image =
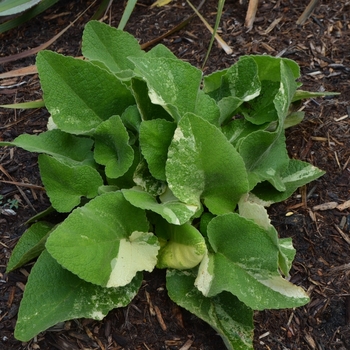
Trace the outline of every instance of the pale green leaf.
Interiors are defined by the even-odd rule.
[[[113,116],[100,124],[95,130],[92,136],[95,138],[94,158],[98,164],[105,165],[105,173],[108,178],[118,178],[125,174],[132,165],[134,157],[134,152],[132,148],[129,144],[129,135],[120,117],[118,116]]]
[[[278,271],[279,250],[271,239],[268,232],[253,222],[242,217],[235,213],[219,216],[211,220],[208,226],[208,236],[213,252],[204,258],[199,268],[198,277],[195,284],[204,295],[209,297],[217,295],[223,291],[227,291],[238,297],[238,299],[253,309],[261,310],[263,309],[288,308],[300,306],[305,304],[310,300],[302,288],[296,286],[283,278]]]
[[[0,16],[8,16],[19,13],[25,11],[38,4],[41,0],[2,0],[0,3]]]
[[[51,234],[46,244],[49,253],[64,267],[86,281],[103,286],[114,287],[127,285],[138,271],[146,270],[152,271],[157,261],[156,257],[159,247],[157,238],[148,232],[148,223],[144,210],[134,207],[126,200],[121,192],[108,192],[93,199],[82,207],[75,209],[64,222],[59,225]]]
[[[44,98],[45,104],[51,115],[55,124],[62,130],[71,133],[81,134],[90,132],[95,128],[103,121],[108,119],[113,115],[120,115],[129,106],[135,104],[134,99],[129,90],[112,74],[105,70],[98,67],[90,62],[63,56],[50,51],[41,51],[37,57],[37,65]]]
[[[142,274],[137,274],[133,280],[126,286],[117,288],[104,288],[84,281],[80,279],[75,275],[63,268],[45,250],[41,255],[31,271],[20,307],[15,332],[16,339],[23,341],[28,341],[39,333],[56,324],[63,321],[79,318],[90,318],[98,320],[102,320],[111,309],[127,306],[137,293],[141,285],[142,279]]]
[[[158,255],[157,267],[160,268],[190,269],[198,265],[201,261],[207,249],[205,241],[201,233],[192,225],[189,222],[182,225],[173,225],[159,218],[155,224],[155,230],[160,242],[161,248]]]
[[[42,180],[53,207],[59,212],[69,212],[80,203],[82,197],[91,198],[95,197],[98,193],[98,189],[103,183],[102,177],[97,170],[90,166],[86,165],[71,165],[60,160],[44,154],[39,155],[39,167]]]
[[[233,211],[241,195],[248,191],[247,175],[242,158],[218,128],[198,116],[191,114],[187,114],[181,119],[175,132],[173,140],[169,148],[168,159],[166,167],[166,174],[170,189],[179,200],[187,204],[198,206],[202,197],[204,199],[204,203],[213,214],[220,214]]]
[[[293,102],[298,101],[304,99],[320,97],[331,96],[336,96],[340,94],[341,93],[333,92],[312,92],[301,90],[297,90],[294,95],[292,101]]]
[[[46,222],[41,221],[34,224],[24,232],[13,250],[9,261],[7,267],[7,272],[9,272],[16,269],[40,255],[41,252],[45,249],[45,245],[46,239],[48,235],[54,226],[53,224]]]

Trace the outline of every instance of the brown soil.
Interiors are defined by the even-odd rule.
[[[314,210],[314,206],[330,202],[341,204],[350,199],[350,17],[350,2],[346,0],[324,0],[302,27],[295,23],[309,1],[283,0],[261,1],[254,27],[249,33],[244,27],[245,10],[237,1],[227,0],[221,23],[220,34],[233,49],[235,54],[227,55],[215,43],[204,73],[228,67],[244,54],[263,54],[278,55],[296,60],[301,67],[304,90],[342,92],[338,97],[313,99],[304,103],[306,118],[300,125],[287,131],[287,140],[290,156],[309,162],[327,171],[322,178],[302,188],[287,201],[272,207],[269,211],[281,237],[292,237],[297,253],[291,275],[292,282],[303,287],[310,295],[311,301],[308,305],[294,309],[257,312],[255,316],[255,342],[255,349],[350,350],[350,209]],[[18,187],[4,181],[25,183],[31,185],[41,185],[36,156],[20,149],[2,148],[0,152],[0,193],[5,201],[15,199],[20,203],[15,215],[10,215],[3,205],[0,217],[0,349],[194,349],[210,350],[225,349],[221,340],[210,327],[170,301],[165,290],[164,274],[161,270],[145,275],[141,290],[128,308],[114,310],[101,322],[83,319],[63,323],[48,331],[44,332],[28,343],[22,343],[12,338],[17,312],[27,277],[28,266],[9,274],[5,273],[6,265],[12,250],[25,228],[26,220],[49,205],[44,192],[30,187]],[[1,56],[17,54],[46,42],[76,18],[92,1],[62,1],[27,24],[0,36]],[[192,13],[185,1],[175,1],[163,8],[149,9],[151,1],[143,0],[138,3],[126,29],[144,43],[156,38],[172,28]],[[188,26],[161,41],[180,58],[200,67],[207,50],[210,34],[198,18],[194,18]],[[44,110],[17,111],[0,109],[0,140],[8,141],[25,132],[32,133],[44,131],[48,115]],[[0,104],[28,101],[39,99],[41,92],[37,74],[0,81]],[[80,55],[80,43],[83,27],[98,8],[96,3],[62,36],[49,49],[73,56]],[[0,65],[0,73],[35,64],[34,56]],[[116,1],[104,21],[117,27],[124,7]],[[201,11],[210,24],[214,24],[217,0],[207,0]],[[159,320],[150,313],[150,301],[159,308],[166,330],[162,329]],[[9,84],[19,84],[15,87],[1,88]]]

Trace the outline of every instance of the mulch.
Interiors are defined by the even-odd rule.
[[[309,162],[327,172],[323,177],[301,188],[287,201],[272,206],[269,210],[271,218],[281,237],[292,237],[297,252],[291,273],[291,281],[307,290],[311,300],[309,304],[296,309],[270,310],[255,313],[254,349],[309,350],[350,350],[350,210],[346,204],[350,196],[350,2],[346,0],[323,0],[303,26],[297,26],[296,22],[308,2],[300,0],[273,0],[260,3],[254,27],[248,32],[244,26],[245,10],[238,1],[227,0],[220,27],[220,34],[233,50],[233,54],[228,55],[215,43],[204,70],[205,74],[231,66],[243,54],[266,54],[294,59],[301,66],[303,89],[313,91],[340,91],[340,96],[312,99],[303,103],[302,107],[306,113],[305,120],[299,125],[286,131],[289,156]],[[146,273],[140,291],[129,307],[114,310],[101,322],[85,319],[68,321],[40,334],[27,344],[14,339],[13,334],[17,312],[30,268],[30,264],[15,272],[5,274],[7,262],[14,246],[26,228],[25,222],[36,213],[46,208],[49,204],[44,192],[32,186],[41,186],[36,155],[14,148],[0,148],[0,192],[2,199],[0,219],[0,349],[145,349],[193,349],[210,350],[225,349],[223,342],[209,326],[170,301],[165,290],[164,270]],[[0,58],[22,52],[45,43],[76,18],[92,1],[62,1],[22,27],[0,35]],[[140,0],[125,29],[134,35],[143,44],[161,36],[193,13],[185,1],[175,1],[162,8],[148,8],[152,1]],[[201,68],[211,35],[196,16],[187,26],[160,41],[181,58]],[[0,110],[0,140],[9,141],[23,133],[37,133],[45,130],[48,115],[45,110]],[[29,101],[40,99],[41,91],[37,75],[29,75],[0,80],[0,104]],[[82,29],[98,7],[96,3],[70,29],[51,45],[50,49],[70,56],[79,56]],[[35,57],[31,56],[0,65],[0,74],[35,64]],[[124,8],[118,1],[105,16],[105,22],[117,27]],[[200,11],[212,26],[215,21],[217,0],[208,0]],[[17,200],[20,206],[11,213],[5,204],[9,200]],[[28,186],[14,186],[14,182],[24,183]]]

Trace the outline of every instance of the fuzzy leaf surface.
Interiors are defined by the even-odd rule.
[[[15,146],[20,147],[30,152],[43,153],[50,155],[58,159],[70,161],[82,162],[91,158],[92,153],[91,149],[94,141],[88,138],[84,138],[66,133],[58,129],[54,129],[35,135],[23,134],[17,137],[11,144]]]
[[[238,201],[242,194],[247,192],[248,188],[247,175],[243,160],[236,150],[229,142],[219,129],[203,119],[193,114],[186,114],[179,122],[169,149],[166,167],[166,174],[170,189],[179,200],[185,203],[200,207],[200,198],[203,198],[205,204],[212,213],[217,214],[221,214],[233,211]]]
[[[253,310],[240,301],[233,295],[227,292],[223,292],[211,298],[206,297],[193,285],[197,274],[192,270],[185,271],[169,270],[167,272],[166,284],[169,296],[175,303],[189,311],[206,322],[215,329],[222,338],[228,350],[253,350],[252,340],[253,334]]]
[[[182,116],[187,112],[195,112],[197,96],[200,86],[202,75],[200,70],[183,61],[176,59],[147,57],[129,59],[136,65],[135,74],[139,76],[147,82],[148,90],[148,94],[153,104],[161,105],[173,117],[175,121],[179,121]]]
[[[46,244],[49,253],[64,267],[86,281],[105,287],[116,287],[123,286],[129,283],[139,270],[152,271],[157,261],[156,257],[159,249],[158,239],[148,231],[148,223],[144,210],[134,207],[126,200],[121,192],[108,192],[93,199],[84,206],[76,209],[51,234]]]
[[[113,115],[120,115],[130,105],[134,105],[134,99],[127,87],[120,82],[113,74],[95,65],[90,62],[63,56],[59,54],[49,51],[41,51],[37,57],[37,64],[41,85],[44,95],[45,105],[51,114],[54,122],[61,130],[71,133],[80,134],[85,134],[90,132],[95,128],[103,121],[109,118]]]
[[[242,217],[235,213],[230,213],[212,219],[207,228],[209,242],[214,252],[209,254],[203,259],[198,272],[198,276],[195,283],[197,287],[205,296],[212,297],[226,290],[239,298],[238,299],[254,310],[297,307],[305,304],[310,300],[302,288],[296,286],[289,282],[280,275],[278,267],[279,250],[271,239],[268,232],[253,222]]]
[[[7,266],[7,273],[18,268],[40,255],[40,254],[45,248],[45,244],[47,236],[54,226],[53,224],[46,222],[41,221],[34,224],[26,230],[19,240],[12,252],[10,259]]]
[[[126,189],[122,190],[124,197],[133,205],[139,208],[146,210],[150,210],[162,216],[166,220],[170,223],[176,225],[181,225],[190,220],[190,219],[196,212],[198,208],[187,205],[177,200],[170,201],[162,203],[158,203],[157,199],[149,193],[137,188],[133,188],[131,189]]]
[[[102,62],[111,72],[116,73],[128,70],[132,73],[134,66],[132,62],[126,57],[133,56],[143,56],[144,52],[142,51],[138,42],[131,34],[117,29],[99,21],[91,21],[86,24],[83,35],[82,44],[82,51],[84,56],[90,60]]]
[[[125,174],[133,163],[134,156],[134,152],[132,148],[129,144],[129,135],[120,117],[118,116],[113,116],[100,124],[95,130],[93,136],[95,140],[94,157],[97,163],[105,165],[105,172],[107,177],[112,178],[117,178]]]
[[[39,167],[42,180],[53,207],[59,212],[69,212],[80,203],[82,197],[91,198],[95,197],[98,193],[98,188],[103,185],[103,180],[97,170],[88,165],[72,165],[42,153],[39,157]]]
[[[42,331],[60,322],[72,319],[81,318],[90,318],[98,320],[102,320],[110,310],[128,305],[137,293],[142,281],[142,274],[138,273],[132,281],[127,286],[116,288],[105,288],[86,282],[59,265],[56,260],[55,261],[45,249],[31,271],[20,307],[15,332],[16,339],[23,341],[28,341]]]
[[[142,153],[146,160],[147,161],[150,173],[157,179],[165,181],[166,179],[165,168],[169,146],[172,140],[173,135],[176,128],[176,124],[162,119],[153,119],[155,120],[144,121],[141,123],[140,130],[140,144]]]

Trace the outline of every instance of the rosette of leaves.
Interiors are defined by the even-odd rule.
[[[84,29],[82,49],[85,61],[46,51],[38,54],[37,63],[45,105],[51,115],[48,130],[38,135],[21,135],[12,142],[1,145],[20,147],[39,154],[39,165],[42,181],[54,210],[66,214],[64,220],[56,225],[43,221],[36,222],[23,235],[14,250],[8,265],[8,272],[37,257],[29,277],[19,311],[15,334],[17,339],[27,341],[40,332],[62,321],[80,317],[102,319],[111,309],[127,305],[137,293],[142,281],[142,271],[152,271],[155,267],[167,269],[167,287],[169,295],[175,302],[209,323],[222,337],[228,349],[252,349],[253,311],[269,308],[291,308],[306,304],[309,299],[304,290],[287,281],[295,252],[290,239],[280,239],[275,228],[271,225],[265,206],[286,199],[299,187],[321,176],[323,172],[312,165],[288,157],[285,142],[285,128],[301,122],[303,115],[291,108],[298,99],[318,95],[298,90],[299,66],[291,60],[266,56],[243,56],[230,68],[203,77],[200,70],[178,59],[165,46],[159,45],[145,53],[131,35],[93,20]]]

